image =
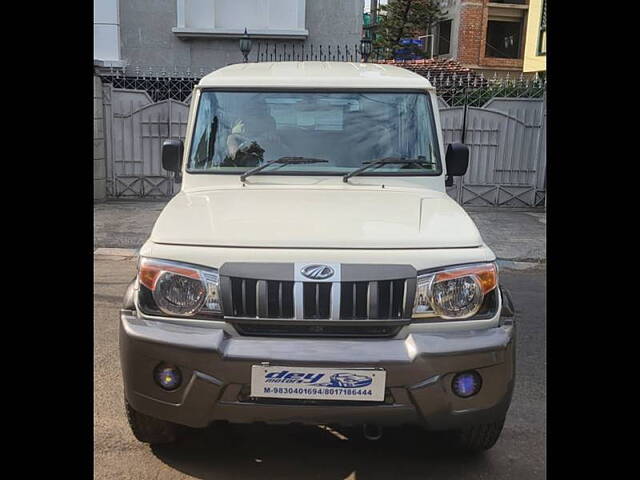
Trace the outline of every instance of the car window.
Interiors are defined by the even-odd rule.
[[[188,170],[192,172],[211,173],[240,173],[263,163],[286,156],[307,157],[326,159],[327,163],[313,164],[279,165],[274,167],[279,173],[342,174],[382,157],[416,158],[424,161],[424,165],[387,165],[375,171],[393,173],[441,174],[441,167],[433,114],[429,96],[423,93],[271,92],[234,92],[204,91],[200,97],[189,159]]]

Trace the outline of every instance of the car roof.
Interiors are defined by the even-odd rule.
[[[244,63],[230,65],[216,70],[202,78],[197,88],[218,87],[243,88],[303,88],[308,89],[323,88],[370,89],[406,89],[433,90],[431,83],[425,78],[411,71],[391,65],[367,63],[335,62],[302,62],[285,61],[279,62]]]

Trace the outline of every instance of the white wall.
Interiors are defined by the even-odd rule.
[[[94,0],[94,60],[107,61],[120,61],[120,36],[118,0]]]
[[[242,33],[246,27],[250,33],[267,35],[271,34],[275,35],[286,33],[304,35],[308,33],[305,27],[305,0],[177,0],[177,23],[175,33],[195,33],[199,32],[214,34],[218,32],[224,34]]]

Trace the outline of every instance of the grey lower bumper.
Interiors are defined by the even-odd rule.
[[[373,423],[384,425],[415,423],[434,430],[453,429],[476,423],[487,423],[505,416],[510,403],[514,382],[515,326],[513,321],[495,328],[470,332],[427,333],[411,334],[403,339],[363,339],[289,338],[285,339],[231,336],[222,329],[152,322],[139,318],[135,311],[121,310],[120,350],[126,398],[133,408],[150,416],[194,427],[203,427],[216,420],[244,423],[260,421],[269,423],[350,424]],[[279,401],[264,402],[252,401],[248,396],[252,366],[263,362],[287,366],[315,366],[352,368],[381,367],[387,371],[387,398],[384,403],[325,403],[307,404]],[[484,382],[480,393],[463,400],[451,392],[451,380],[455,373],[472,369],[479,371]],[[184,378],[182,386],[173,392],[163,391],[153,380],[152,372],[161,361],[179,366]]]

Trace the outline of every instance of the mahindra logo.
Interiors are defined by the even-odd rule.
[[[334,270],[330,267],[326,265],[308,265],[301,269],[301,274],[310,279],[319,280],[327,279],[335,274]]]

